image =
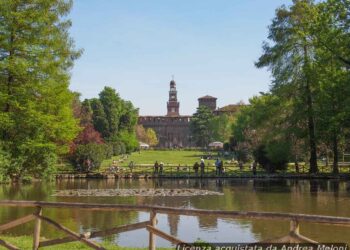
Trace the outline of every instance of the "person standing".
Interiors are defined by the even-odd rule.
[[[129,168],[131,173],[133,172],[134,164],[134,163],[132,160],[129,164]]]
[[[159,166],[159,173],[162,174],[163,172],[164,165],[162,161]]]
[[[219,175],[222,175],[224,172],[223,160],[220,160],[219,167]]]
[[[200,167],[201,175],[202,177],[204,175],[205,165],[204,161],[205,160],[201,161]]]
[[[194,166],[193,167],[194,171],[197,177],[198,173],[199,166],[198,162],[195,162]]]
[[[159,165],[157,160],[154,165],[154,172],[155,174],[159,172],[158,171]]]
[[[257,161],[254,161],[252,165],[252,169],[254,177],[257,173]]]
[[[243,171],[243,162],[241,161],[239,161],[239,167],[240,171]]]
[[[218,157],[215,162],[216,174],[217,175],[219,175],[219,173],[220,161]]]
[[[299,171],[299,165],[297,161],[295,161],[295,172],[298,173],[299,173],[300,169]]]

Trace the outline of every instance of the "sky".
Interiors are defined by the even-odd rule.
[[[96,97],[105,85],[115,88],[122,98],[131,101],[140,111],[140,115],[165,115],[170,81],[173,75],[176,82],[181,115],[189,115],[194,113],[198,104],[198,98],[207,94],[218,98],[218,108],[241,101],[248,102],[249,98],[263,91],[267,91],[271,82],[270,73],[265,69],[257,69],[254,64],[262,53],[262,43],[267,40],[268,26],[274,16],[275,9],[284,4],[289,5],[292,0],[74,0],[74,5],[69,17],[73,24],[70,33],[77,47],[83,49],[84,53],[76,62],[72,70],[71,89],[82,94],[82,99]]]

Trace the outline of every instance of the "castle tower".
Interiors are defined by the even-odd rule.
[[[167,103],[167,116],[173,117],[175,116],[179,116],[179,107],[180,105],[177,99],[177,95],[176,84],[174,80],[173,79],[170,83],[169,100]]]
[[[217,107],[217,98],[216,98],[208,95],[203,97],[202,97],[198,99],[199,105],[200,106],[204,106],[208,107],[211,111],[215,111]]]

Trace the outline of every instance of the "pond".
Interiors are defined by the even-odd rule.
[[[114,204],[139,204],[167,206],[181,208],[189,208],[223,210],[286,212],[350,217],[350,181],[318,180],[251,180],[247,179],[201,180],[105,180],[65,180],[49,183],[35,183],[28,185],[0,185],[0,199],[23,200],[33,200],[67,202],[105,203]],[[278,237],[286,235],[289,229],[289,222],[278,221],[248,220],[220,219],[208,216],[202,217],[195,217],[171,215],[158,215],[158,228],[188,242],[199,240],[210,242],[251,242]],[[49,217],[77,232],[96,230],[101,230],[125,224],[139,222],[149,219],[149,214],[142,212],[100,212],[66,209],[44,209],[44,215]],[[223,193],[223,195],[197,196],[164,196],[149,197],[145,196],[121,197],[96,197],[92,196],[84,197],[67,197],[53,196],[58,190],[79,189],[132,189],[147,188],[166,189],[191,188],[208,190]],[[350,228],[306,223],[302,223],[300,229],[302,234],[317,241],[328,242],[343,242],[350,243]],[[100,240],[112,241],[121,246],[148,247],[148,234],[146,230],[138,230],[108,237]],[[3,223],[30,213],[34,209],[14,208],[0,208],[0,222]],[[33,231],[33,222],[6,232],[12,235],[31,235]],[[50,226],[44,223],[42,233],[48,240],[62,235]],[[167,247],[171,244],[157,237],[157,246]]]

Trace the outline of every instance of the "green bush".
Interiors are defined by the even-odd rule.
[[[272,164],[275,168],[277,170],[285,170],[289,161],[291,154],[291,147],[289,143],[287,142],[278,141],[274,141],[266,145],[267,152],[267,156],[270,160]]]
[[[253,154],[256,161],[267,171],[271,173],[272,173],[278,170],[285,170],[287,166],[288,161],[290,157],[291,149],[289,143],[285,142],[277,141],[273,141],[271,142],[270,142],[265,145],[261,145],[257,147]]]
[[[80,145],[78,146],[72,158],[73,163],[77,169],[77,170],[82,171],[91,171],[99,168],[101,164],[104,159],[110,158],[113,153],[113,150],[111,146],[107,144],[100,144],[88,143],[90,144]]]
[[[126,153],[130,153],[136,151],[139,147],[139,143],[134,132],[122,131],[120,133],[120,141],[125,145],[125,149]]]
[[[120,145],[120,154],[125,154],[126,152],[126,148],[125,144],[121,142]]]
[[[0,149],[0,182],[7,181],[9,176],[8,177],[7,172],[10,167],[11,160],[10,155],[1,148]]]
[[[124,143],[119,141],[114,141],[116,142],[110,142],[109,145],[111,146],[112,150],[112,152],[113,156],[117,156],[123,154],[127,153],[126,152],[126,149]]]
[[[22,180],[34,177],[35,178],[45,178],[50,177],[54,170],[56,162],[57,162],[56,147],[54,144],[48,143],[44,143],[29,141],[19,146],[17,151],[15,155],[11,155],[5,148],[0,149],[0,153],[1,175],[3,176],[2,180],[9,178],[14,181]]]

